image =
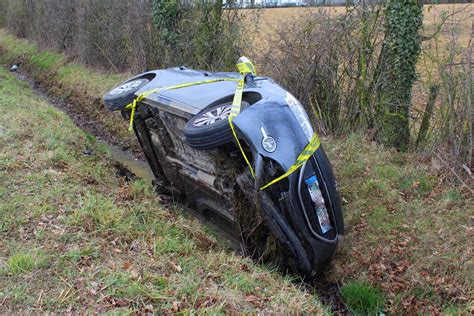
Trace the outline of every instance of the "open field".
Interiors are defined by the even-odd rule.
[[[318,11],[327,13],[329,16],[334,15],[339,15],[347,12],[346,7],[342,7],[334,6],[335,7],[289,8],[277,8],[261,9],[257,10],[257,18],[252,13],[256,12],[253,10],[243,10],[247,18],[248,32],[253,40],[252,49],[266,49],[271,39],[278,39],[278,32],[282,31],[281,27],[288,23],[294,23],[308,15]],[[474,4],[441,4],[439,5],[424,5],[424,19],[425,35],[431,35],[433,31],[434,26],[441,22],[443,16],[448,15],[450,16],[443,27],[442,36],[446,42],[449,36],[454,34],[460,37],[460,45],[463,49],[467,47],[472,35]]]
[[[434,5],[425,5],[423,10],[424,18],[424,26],[421,34],[427,39],[421,44],[423,48],[418,61],[417,70],[421,80],[414,86],[421,103],[425,103],[427,97],[421,86],[421,82],[430,81],[438,76],[437,62],[441,62],[448,57],[448,44],[455,45],[456,55],[453,59],[453,63],[460,62],[473,44],[474,32],[474,4],[446,4]],[[293,25],[317,12],[323,12],[329,16],[337,16],[347,12],[347,7],[333,6],[335,7],[287,8],[274,8],[254,10],[243,10],[246,23],[246,33],[250,39],[249,55],[254,57],[258,61],[261,56],[266,56],[268,50],[272,51],[272,44],[281,40],[280,34],[284,34],[287,29],[286,25]],[[286,34],[283,38],[287,39]]]
[[[277,274],[227,251],[195,221],[185,219],[161,205],[147,184],[140,180],[127,183],[113,175],[114,169],[104,156],[105,149],[97,144],[93,137],[78,130],[67,117],[31,93],[25,85],[2,70],[0,78],[0,106],[4,115],[0,116],[0,213],[2,217],[0,251],[0,299],[2,311],[65,311],[86,308],[90,311],[102,312],[114,309],[168,311],[215,311],[236,312],[277,311],[323,312],[316,297],[302,291]],[[356,306],[361,302],[374,307],[371,312],[382,310],[396,314],[423,313],[467,314],[473,312],[473,257],[472,250],[474,203],[473,198],[457,187],[450,187],[439,181],[438,160],[428,164],[412,154],[402,154],[383,148],[356,134],[340,139],[322,139],[336,172],[343,198],[347,230],[346,242],[325,277],[339,282],[346,301]],[[9,64],[23,57],[24,68],[51,93],[62,97],[95,120],[92,90],[98,95],[126,75],[112,76],[69,63],[62,55],[39,50],[34,44],[0,33],[0,62]],[[93,156],[82,155],[83,148],[92,148]],[[91,97],[80,97],[86,90]]]
[[[345,9],[347,7],[318,7],[314,8],[280,8],[245,11],[250,47],[247,53],[254,58],[258,68],[263,69],[262,74],[271,76],[279,82],[291,88],[309,109],[314,109],[318,115],[330,116],[330,109],[335,109],[342,121],[347,114],[365,107],[365,102],[352,102],[359,99],[359,84],[372,98],[376,93],[372,89],[379,65],[384,33],[382,16],[375,19],[378,13],[371,12],[372,20],[380,24],[370,24],[370,54],[362,56],[358,53],[363,45],[363,29],[361,19],[361,7]],[[467,165],[471,164],[469,149],[456,149],[452,145],[457,141],[447,140],[445,131],[450,130],[451,126],[460,126],[455,137],[468,134],[470,124],[461,120],[469,117],[471,112],[469,104],[471,80],[474,37],[474,4],[444,4],[442,5],[425,5],[423,9],[424,25],[420,32],[422,36],[421,51],[416,64],[417,81],[413,84],[410,114],[410,132],[412,139],[411,143],[415,144],[429,99],[430,91],[436,91],[431,119],[425,144],[438,149],[441,142],[445,147],[441,151],[447,154],[445,159],[455,164],[459,161]],[[450,119],[448,113],[454,113],[461,118],[458,123],[445,121]],[[320,82],[326,83],[306,89],[307,82]],[[338,76],[338,81],[324,82],[333,75]],[[349,123],[338,129],[343,130],[351,129],[353,124]],[[461,157],[454,154],[459,152],[469,152]],[[418,150],[426,150],[427,146],[420,146]],[[372,100],[369,107],[376,107]],[[334,85],[329,89],[325,89],[326,85]],[[346,18],[345,22],[340,21],[342,17]],[[326,122],[330,127],[332,122]]]

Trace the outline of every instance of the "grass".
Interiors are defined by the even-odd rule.
[[[61,98],[69,105],[68,109],[76,114],[83,115],[94,120],[98,124],[89,128],[104,137],[108,137],[109,141],[120,144],[124,147],[131,147],[135,150],[139,149],[133,137],[128,133],[126,124],[118,113],[109,114],[102,103],[101,97],[107,90],[129,77],[131,74],[115,74],[90,70],[79,64],[69,61],[65,55],[54,52],[39,49],[37,45],[9,35],[4,30],[0,30],[0,63],[7,64],[22,62],[20,67],[28,72],[42,88],[52,95]]]
[[[384,299],[382,295],[378,290],[367,284],[360,282],[351,282],[346,285],[341,289],[341,293],[344,302],[351,313],[355,315],[378,315],[382,310],[384,303]]]
[[[36,251],[24,252],[20,252],[14,254],[8,258],[7,263],[8,271],[13,274],[18,274],[31,271],[41,266],[45,263],[45,259],[41,255],[37,249]]]
[[[344,247],[337,256],[329,277],[346,284],[367,284],[379,289],[385,298],[387,311],[393,313],[440,313],[447,307],[456,308],[463,312],[468,311],[473,279],[469,266],[473,258],[468,246],[471,242],[469,222],[474,210],[472,197],[458,188],[447,185],[439,181],[437,174],[432,171],[430,164],[422,161],[415,154],[405,154],[381,147],[365,139],[360,135],[354,134],[346,139],[332,139],[326,146],[330,158],[333,164],[343,197],[347,230]]]
[[[324,311],[316,297],[294,285],[292,281],[233,253],[214,235],[207,234],[198,222],[185,218],[160,204],[151,187],[142,180],[128,182],[115,176],[113,164],[107,157],[107,149],[93,137],[78,129],[67,116],[33,93],[26,84],[0,68],[0,109],[5,115],[0,116],[0,266],[0,314],[23,313],[145,313],[198,312],[221,313],[261,313],[265,312],[288,313],[296,310],[305,313],[320,313]],[[84,148],[91,148],[93,155],[83,155]],[[250,295],[259,299],[246,300]]]
[[[91,312],[124,311],[144,311],[149,304],[155,312],[166,312],[251,313],[269,311],[275,312],[318,313],[322,311],[316,297],[293,285],[292,280],[231,254],[199,225],[163,208],[156,200],[151,188],[140,179],[128,183],[111,176],[113,169],[105,157],[107,149],[91,136],[77,129],[64,114],[39,100],[25,86],[2,71],[0,75],[0,107],[7,115],[0,116],[0,232],[0,268],[7,265],[7,259],[19,252],[30,253],[39,248],[48,260],[48,268],[37,267],[27,273],[14,274],[3,268],[0,302],[4,299],[9,310],[40,308],[46,311],[84,308]],[[473,198],[457,187],[445,185],[429,163],[412,154],[404,154],[376,145],[357,133],[340,139],[323,139],[325,148],[333,164],[343,198],[347,231],[344,244],[327,274],[327,278],[347,285],[362,284],[379,290],[384,299],[384,311],[395,314],[436,314],[443,313],[468,314],[472,309],[472,286],[474,279],[472,271],[472,230]],[[87,100],[79,94],[94,91],[96,97],[117,79],[56,58],[57,72],[48,82],[63,94],[73,90],[77,100]],[[36,46],[0,33],[1,61],[13,60],[17,57],[38,54]],[[38,78],[44,78],[49,71],[29,63],[27,70],[36,72]],[[94,120],[96,116],[87,103],[83,111]],[[91,148],[94,156],[82,156],[83,148]],[[37,279],[32,284],[24,279],[32,272]],[[44,291],[40,306],[37,302],[39,291]]]

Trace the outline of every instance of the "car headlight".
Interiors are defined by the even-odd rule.
[[[292,111],[299,123],[302,128],[304,133],[309,141],[311,141],[314,131],[312,127],[308,116],[304,108],[300,102],[291,94],[288,91],[285,99],[288,105]]]

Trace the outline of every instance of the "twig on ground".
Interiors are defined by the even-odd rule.
[[[36,302],[36,304],[41,306],[42,304],[42,297],[44,292],[43,291],[42,289],[39,294],[38,298]]]
[[[472,176],[472,172],[471,170],[467,165],[463,164],[462,166],[463,168],[470,177],[474,179],[473,174]]]
[[[114,69],[117,73],[120,73],[116,66],[113,63],[110,59],[105,53],[101,47],[96,43],[94,43],[101,52],[104,57],[106,58],[109,63]]]
[[[60,302],[62,303],[68,298],[70,293],[73,288],[74,287],[70,287],[66,292]]]
[[[474,190],[470,188],[454,170],[447,162],[440,157],[440,155],[435,152],[435,155],[451,172],[462,184],[462,185],[468,189],[473,196],[474,194]]]

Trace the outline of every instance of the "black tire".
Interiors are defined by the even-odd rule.
[[[144,86],[149,83],[150,80],[145,78],[139,78],[137,79],[131,80],[121,84],[108,92],[104,95],[103,100],[106,107],[111,111],[122,110],[135,99],[135,92]]]
[[[187,143],[193,148],[200,150],[212,149],[224,144],[231,142],[233,139],[233,135],[228,120],[228,116],[233,102],[225,102],[207,108],[187,122],[184,128],[184,133]],[[250,104],[246,101],[242,101],[242,108],[244,108]],[[218,119],[212,120],[212,116]]]

